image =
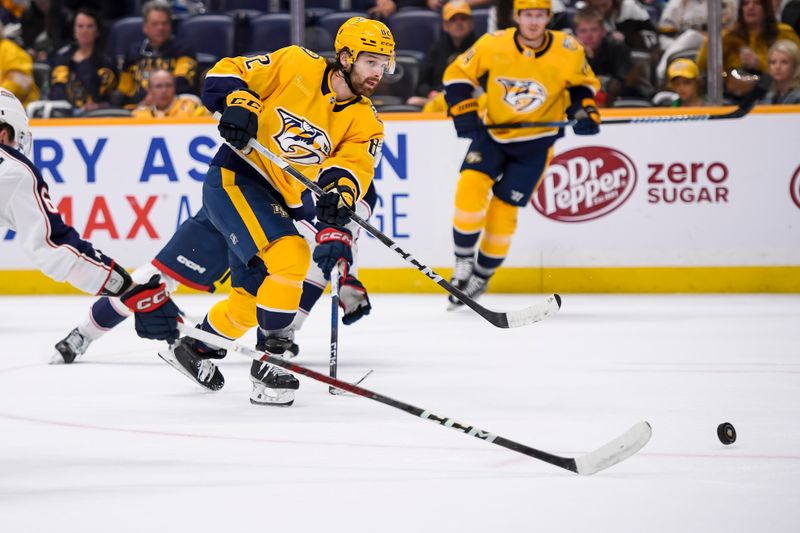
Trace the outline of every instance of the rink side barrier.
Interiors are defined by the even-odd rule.
[[[534,194],[532,205],[520,210],[519,225],[506,264],[491,281],[491,292],[621,292],[626,293],[717,292],[800,292],[800,160],[795,145],[800,106],[759,107],[742,120],[608,126],[598,136],[580,138],[570,132],[557,142],[554,160]],[[211,118],[169,120],[100,118],[33,120],[34,147],[32,158],[50,185],[52,201],[82,236],[130,268],[150,260],[183,221],[201,206],[201,179],[220,141]],[[469,144],[455,137],[451,123],[440,114],[385,114],[386,137],[375,179],[380,198],[372,224],[445,277],[450,275],[452,203],[459,167]],[[439,292],[439,288],[372,239],[362,235],[359,254],[360,276],[372,292]],[[69,285],[53,282],[33,268],[13,233],[0,227],[0,294],[77,294]],[[686,114],[686,109],[603,110],[604,117]],[[724,113],[732,108],[696,108],[690,113]]]

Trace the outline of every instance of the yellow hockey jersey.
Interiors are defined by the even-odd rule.
[[[480,79],[486,75],[486,107],[481,118],[486,125],[526,122],[564,121],[566,109],[570,103],[568,89],[576,87],[585,87],[593,94],[601,87],[586,59],[584,50],[574,37],[559,31],[547,31],[542,46],[534,50],[521,45],[515,37],[516,28],[483,35],[473,46],[454,60],[446,69],[443,78],[446,92],[461,84],[466,84],[478,89]],[[524,141],[556,135],[559,128],[523,128],[505,130],[489,129],[494,140],[503,143]]]
[[[162,110],[157,109],[154,105],[150,106],[140,106],[132,111],[133,118],[180,118],[205,116],[209,114],[199,101],[195,101],[197,97],[180,96],[175,98],[172,102],[166,109]]]
[[[33,61],[30,55],[14,42],[8,39],[0,39],[0,85],[10,91],[25,105],[40,98],[40,92],[33,78]]]
[[[321,171],[334,167],[350,173],[358,199],[362,197],[369,187],[379,158],[383,137],[383,125],[369,99],[359,96],[338,102],[332,88],[333,71],[322,57],[300,46],[290,46],[267,55],[221,59],[207,74],[203,103],[212,111],[221,111],[224,95],[230,90],[242,87],[241,82],[260,96],[263,106],[259,119],[257,141],[312,180],[316,180]],[[293,208],[303,205],[300,197],[305,187],[256,151],[252,151],[245,157],[283,197],[288,207]],[[238,85],[231,80],[241,80]]]

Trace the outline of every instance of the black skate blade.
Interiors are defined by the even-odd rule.
[[[175,360],[170,357],[163,355],[159,350],[158,355],[161,359],[174,368],[180,373],[189,379],[189,380],[205,389],[214,392],[220,390],[224,385],[224,378],[217,368],[214,374],[218,374],[220,379],[217,384],[213,383],[213,378],[207,383],[201,382],[193,376]]]

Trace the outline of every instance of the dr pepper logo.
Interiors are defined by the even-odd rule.
[[[630,158],[621,152],[610,148],[594,146],[574,149],[558,155],[553,158],[532,200],[533,206],[542,214],[551,219],[564,222],[582,222],[602,217],[622,205],[630,196],[636,184],[636,169]]]
[[[800,208],[800,165],[795,172],[790,184],[790,191],[791,197],[795,204]]]

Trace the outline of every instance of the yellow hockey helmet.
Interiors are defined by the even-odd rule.
[[[395,41],[388,27],[380,21],[358,17],[349,18],[337,31],[334,43],[336,54],[346,49],[352,54],[353,61],[357,60],[359,54],[364,52],[389,56],[389,64],[385,72],[390,74],[394,72],[395,64]]]
[[[551,0],[514,0],[513,5],[514,12],[517,13],[522,10],[527,9],[545,9],[551,12],[552,10],[551,4]]]

